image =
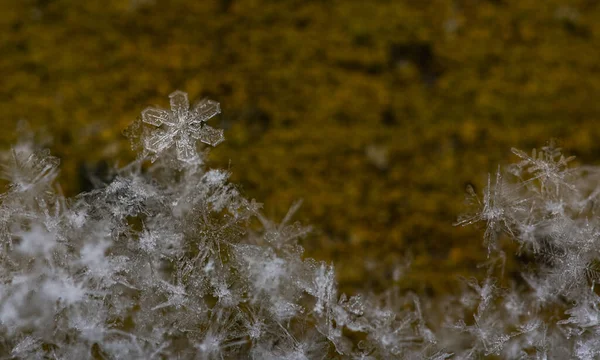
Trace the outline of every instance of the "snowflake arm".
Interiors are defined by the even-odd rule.
[[[187,162],[192,162],[197,157],[196,148],[195,150],[193,139],[187,136],[183,136],[178,140],[177,139],[176,143],[177,158],[182,161]]]
[[[192,123],[196,130],[191,132],[191,136],[204,143],[214,147],[224,141],[223,129],[216,129],[209,126],[204,123],[221,112],[219,103],[208,99],[203,99],[195,105],[192,111],[193,117]]]
[[[190,120],[194,120],[187,118],[192,118],[189,110],[190,107],[188,98],[187,93],[177,90],[169,95],[171,109],[172,115],[176,118],[178,123],[184,123]]]
[[[192,111],[194,115],[195,120],[201,122],[205,122],[213,117],[217,115],[221,112],[219,103],[208,99],[203,99],[195,105]]]
[[[173,139],[175,135],[171,132],[160,129],[156,129],[153,133],[149,134],[144,140],[144,147],[149,151],[158,154],[172,146]]]
[[[192,133],[192,137],[199,140],[204,143],[210,145],[214,147],[224,141],[223,129],[216,129],[206,125],[200,130],[202,131]]]
[[[174,125],[170,115],[169,111],[151,107],[149,107],[142,111],[142,119],[145,123],[156,126],[160,126],[164,123],[171,125]]]

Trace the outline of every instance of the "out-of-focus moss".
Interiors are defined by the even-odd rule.
[[[81,169],[92,168],[103,161],[128,160],[133,156],[120,132],[149,104],[164,105],[165,96],[176,88],[186,91],[194,98],[209,96],[223,104],[222,126],[228,140],[212,153],[213,164],[226,167],[231,158],[233,180],[242,184],[247,195],[264,202],[267,215],[280,218],[295,199],[305,199],[299,218],[316,226],[315,234],[305,244],[311,256],[336,262],[344,290],[367,284],[379,288],[394,283],[407,257],[412,258],[412,269],[403,279],[401,285],[421,291],[447,291],[454,275],[477,273],[476,264],[486,259],[476,230],[452,228],[451,223],[462,210],[463,187],[470,182],[480,190],[487,172],[511,160],[508,149],[513,146],[529,149],[555,136],[569,152],[590,163],[598,153],[600,69],[600,5],[591,1],[526,0],[516,1],[268,1],[246,0],[196,1],[22,1],[0,0],[4,14],[0,17],[1,75],[0,99],[1,143],[7,145],[16,139],[11,130],[19,119],[28,119],[32,127],[53,138],[52,152],[63,159],[61,181],[70,195],[82,188]]]

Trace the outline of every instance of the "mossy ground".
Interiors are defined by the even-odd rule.
[[[63,160],[61,181],[69,195],[85,186],[81,174],[106,162],[112,166],[118,158],[122,164],[134,156],[121,133],[147,104],[166,106],[167,94],[179,88],[195,99],[208,96],[222,103],[223,115],[213,125],[225,128],[227,141],[212,152],[213,166],[229,167],[247,195],[264,202],[267,216],[280,219],[295,199],[305,199],[298,219],[315,226],[315,232],[305,243],[308,255],[335,262],[343,290],[372,286],[377,290],[394,283],[407,257],[412,259],[411,269],[401,280],[402,287],[435,294],[452,290],[456,276],[482,274],[476,265],[487,258],[478,229],[454,228],[452,223],[461,212],[464,186],[470,182],[481,191],[487,172],[494,171],[497,164],[513,161],[509,150],[512,146],[528,150],[554,138],[581,162],[595,163],[600,150],[600,100],[600,4],[594,1],[524,0],[342,1],[184,0],[32,1],[1,0],[0,33],[2,85],[0,89],[0,142],[6,146],[15,140],[14,125],[22,118],[51,141],[51,150]]]

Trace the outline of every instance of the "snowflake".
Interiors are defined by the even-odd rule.
[[[175,145],[178,160],[191,163],[198,159],[198,154],[195,147],[195,141],[199,140],[214,147],[224,140],[223,130],[212,128],[204,123],[221,112],[219,102],[206,99],[201,101],[190,109],[187,93],[176,91],[169,95],[171,110],[149,107],[142,111],[142,121],[156,127],[153,131],[146,135],[143,142],[144,148],[153,154],[159,154]]]

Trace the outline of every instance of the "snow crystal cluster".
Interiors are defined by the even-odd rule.
[[[509,237],[519,244],[525,270],[514,280],[511,288],[501,289],[493,275],[483,281],[467,280],[462,295],[441,300],[423,299],[391,289],[379,295],[363,294],[348,296],[338,292],[333,265],[305,258],[298,241],[311,230],[291,220],[300,203],[294,204],[280,224],[263,217],[259,203],[246,199],[228,179],[228,172],[204,166],[205,145],[215,146],[223,140],[223,132],[205,124],[221,111],[218,103],[206,99],[191,107],[186,93],[176,91],[170,95],[170,110],[148,107],[127,132],[140,155],[136,161],[113,172],[111,180],[73,198],[64,198],[55,182],[60,161],[28,141],[3,154],[1,178],[8,184],[0,197],[0,357],[11,359],[475,359],[490,356],[511,359],[591,359],[600,357],[600,300],[594,287],[598,274],[600,232],[597,212],[600,175],[598,168],[568,168],[568,160],[552,145],[530,155],[514,150],[522,161],[497,174],[495,184],[489,182],[482,201],[470,190],[475,212],[462,218],[459,224],[483,223],[491,260],[504,258],[502,240]]]
[[[506,259],[503,243],[505,239],[518,246],[516,259],[521,265],[520,273],[514,274],[510,287],[502,290],[491,276],[482,285],[471,281],[470,285],[479,299],[474,300],[465,294],[463,302],[473,302],[477,307],[468,325],[461,320],[453,328],[469,335],[471,348],[460,353],[462,358],[477,358],[479,354],[496,355],[508,359],[600,359],[600,299],[595,283],[600,281],[600,198],[600,168],[590,166],[568,167],[574,157],[564,157],[553,141],[539,151],[533,150],[531,155],[516,149],[511,150],[521,160],[503,170],[498,169],[493,184],[490,176],[482,200],[477,196],[472,188],[468,188],[468,197],[476,211],[462,217],[458,223],[462,225],[477,223],[483,224],[485,228],[484,238],[492,258],[501,263]]]
[[[205,123],[220,112],[219,104],[207,99],[190,108],[186,94],[178,90],[170,95],[171,109],[147,108],[127,132],[140,152],[138,160],[113,172],[112,180],[74,198],[64,199],[54,181],[58,172],[59,160],[30,143],[23,143],[4,155],[2,177],[9,184],[0,199],[0,352],[3,358],[109,359],[270,359],[389,358],[430,354],[424,343],[434,343],[421,316],[413,305],[399,307],[383,299],[338,294],[333,266],[304,258],[298,240],[311,229],[290,221],[299,204],[277,225],[260,214],[260,204],[243,197],[235,186],[229,183],[227,171],[205,168],[201,143],[214,146],[223,141],[223,132]]]

